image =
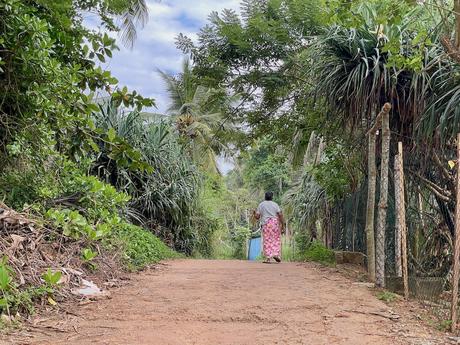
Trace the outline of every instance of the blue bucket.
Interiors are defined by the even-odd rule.
[[[258,237],[252,238],[249,240],[248,253],[248,260],[255,260],[260,256],[261,250],[261,238],[260,236]]]

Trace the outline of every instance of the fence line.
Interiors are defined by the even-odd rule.
[[[460,262],[459,256],[460,254],[460,132],[457,137],[457,173],[456,196],[455,226],[454,240],[453,261],[452,293],[451,310],[451,330],[455,332],[457,321],[458,297],[459,274]]]

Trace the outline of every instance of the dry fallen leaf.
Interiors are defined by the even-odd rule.
[[[15,250],[21,247],[21,243],[26,240],[26,238],[18,235],[12,234],[9,236],[12,238],[13,242],[10,247],[11,249]]]
[[[61,277],[57,283],[58,285],[62,284],[66,284],[69,283],[70,279],[68,274],[63,274],[65,275],[61,275]]]
[[[50,304],[54,306],[57,305],[57,302],[55,301],[50,297],[47,298],[49,299],[47,299]]]

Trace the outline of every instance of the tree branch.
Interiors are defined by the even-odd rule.
[[[417,173],[411,170],[409,170],[409,174],[410,173],[418,178],[422,181],[426,183],[426,187],[429,189],[437,196],[442,200],[447,202],[451,200],[450,195],[451,197],[451,193],[449,191],[445,190]]]
[[[433,157],[436,164],[437,164],[441,171],[444,177],[450,181],[452,181],[454,180],[452,175],[449,172],[444,166],[441,161],[438,155],[434,150],[433,153]]]

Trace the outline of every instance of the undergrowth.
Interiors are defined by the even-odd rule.
[[[398,298],[398,295],[389,291],[385,291],[378,293],[377,296],[378,299],[388,303],[390,303],[394,301]]]
[[[321,243],[317,241],[313,241],[306,249],[306,250],[297,254],[299,260],[304,261],[309,261],[318,262],[325,265],[335,265],[335,255],[333,250],[327,248]]]
[[[11,249],[4,252],[8,256],[0,260],[0,313],[12,323],[17,315],[26,316],[34,313],[34,307],[40,304],[53,306],[64,300],[71,298],[70,287],[82,282],[74,275],[68,275],[67,268],[91,275],[104,275],[101,264],[113,253],[121,252],[122,260],[113,263],[119,267],[112,267],[117,271],[123,272],[119,268],[135,271],[162,260],[176,256],[175,252],[168,247],[152,233],[138,226],[130,224],[125,214],[131,197],[96,177],[86,175],[89,163],[74,163],[56,153],[41,176],[52,171],[55,179],[22,180],[18,171],[0,175],[0,184],[1,196],[17,208],[27,210],[23,215],[0,203],[0,231],[3,237],[3,247]],[[45,250],[50,259],[46,260],[37,253],[37,249],[41,251]],[[23,266],[16,265],[21,259],[28,264]],[[100,253],[107,254],[96,260]],[[35,166],[30,163],[29,171]],[[2,188],[8,184],[9,189]],[[101,243],[103,250],[99,251]]]
[[[105,242],[106,246],[112,248],[121,245],[123,256],[123,262],[129,270],[133,271],[142,269],[149,265],[165,259],[175,258],[179,257],[179,254],[175,252],[164,244],[162,241],[150,232],[138,226],[127,223],[122,223],[120,226],[116,227]]]
[[[15,273],[8,263],[7,257],[3,257],[0,261],[0,291],[1,295],[0,302],[0,309],[2,316],[2,322],[10,324],[12,322],[18,320],[21,314],[32,314],[35,310],[35,303],[42,300],[47,297],[50,303],[54,302],[53,296],[56,288],[58,288],[58,282],[61,276],[59,272],[54,272],[49,269],[46,273],[43,274],[43,281],[41,285],[37,286],[30,286],[20,289],[15,281]]]
[[[295,253],[294,249],[291,245],[289,241],[287,239],[285,235],[282,240],[282,249],[281,253],[282,259],[283,261],[288,262],[296,261]]]

